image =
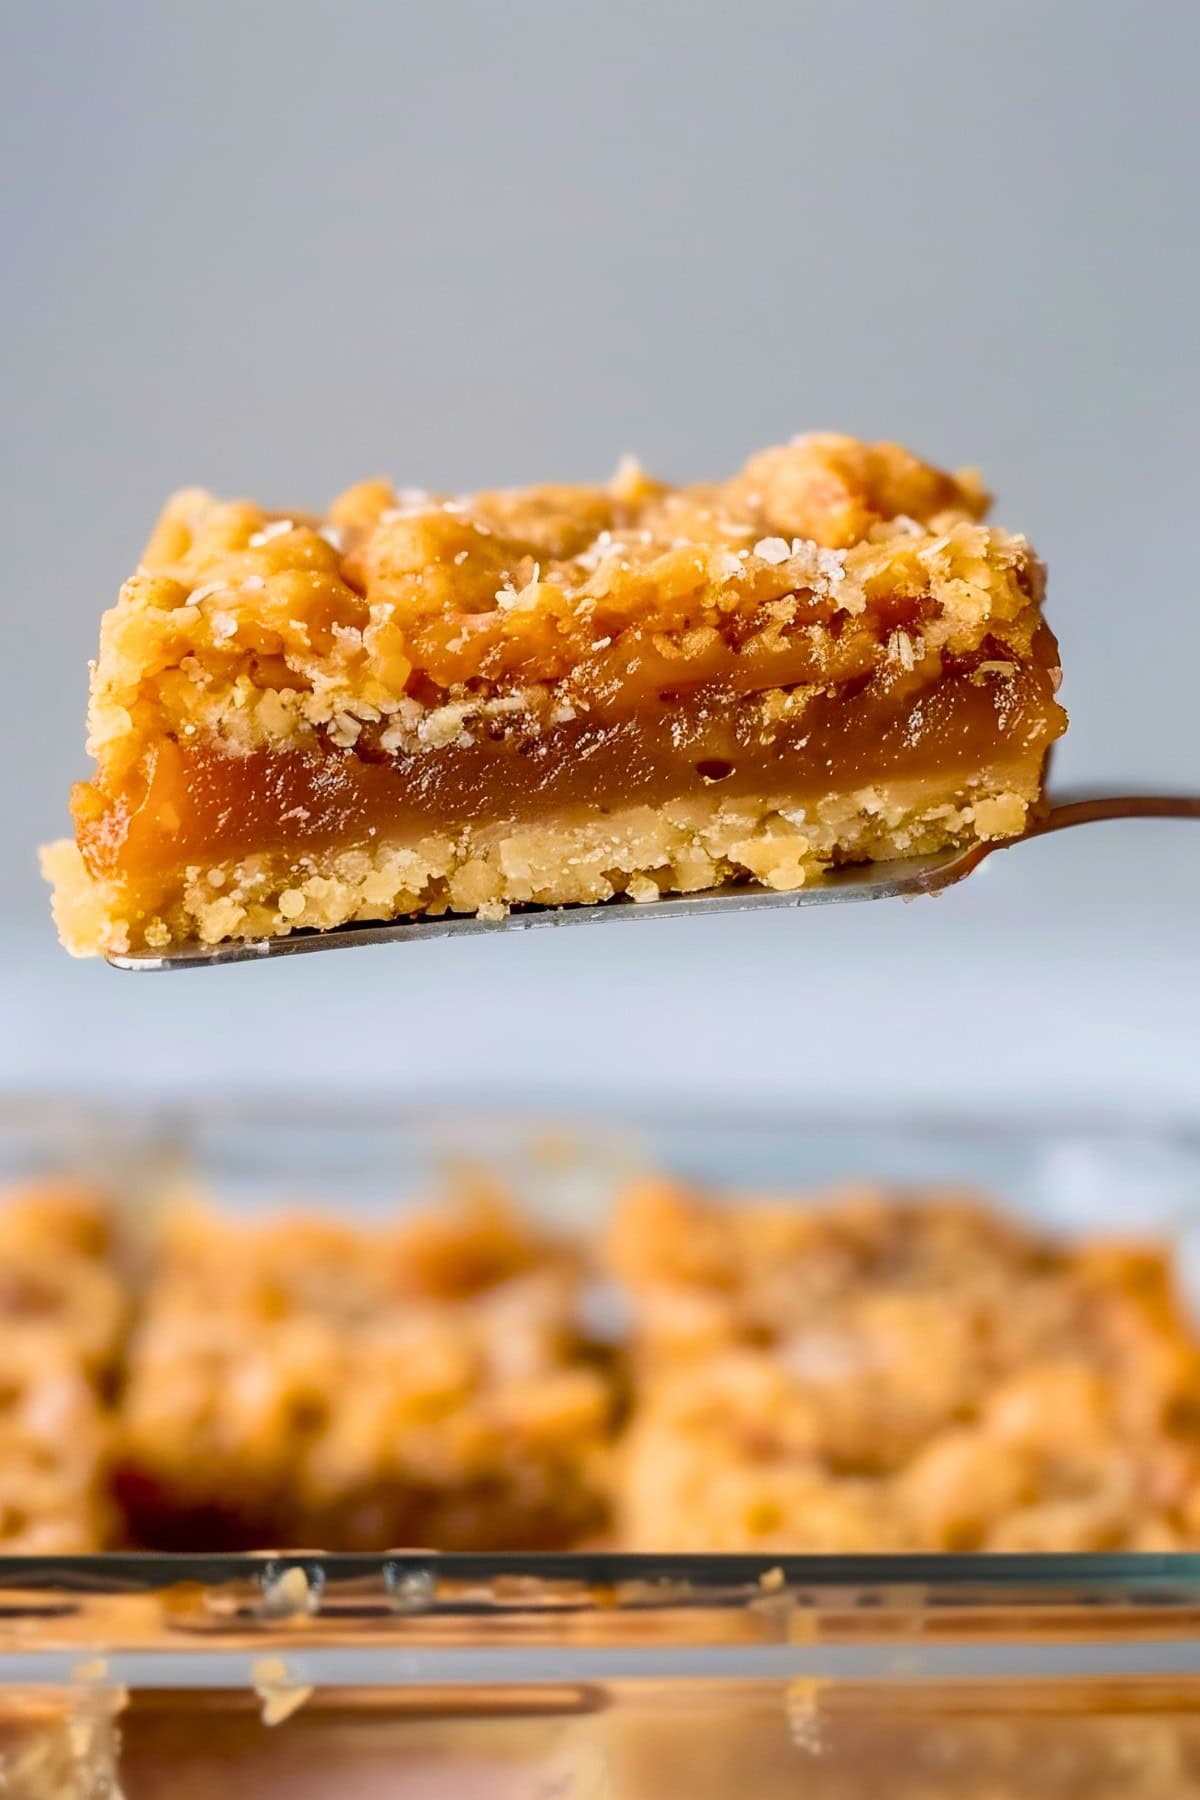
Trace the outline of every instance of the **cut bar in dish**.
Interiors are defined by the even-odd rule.
[[[604,1518],[612,1387],[581,1336],[577,1308],[579,1274],[573,1256],[482,1191],[440,1210],[375,1229],[296,1215],[254,1222],[202,1211],[169,1218],[127,1362],[117,1450],[117,1488],[134,1538],[153,1547],[183,1550],[317,1544],[355,1550],[426,1546],[455,1550],[563,1548],[596,1532]]]
[[[0,1553],[40,1555],[94,1552],[110,1547],[120,1532],[109,1488],[111,1437],[110,1400],[122,1348],[128,1309],[116,1262],[113,1215],[101,1195],[73,1183],[45,1182],[3,1197],[0,1216]],[[6,1732],[0,1717],[0,1745]]]
[[[447,910],[497,918],[514,905],[592,903],[623,893],[640,902],[742,880],[795,889],[837,863],[883,859],[1018,833],[1040,800],[1046,751],[1063,730],[1057,646],[1040,613],[1044,572],[1024,539],[980,523],[987,499],[974,476],[943,474],[896,446],[816,434],[758,454],[731,481],[672,490],[628,464],[606,487],[536,487],[449,499],[372,482],[346,492],[325,517],[275,514],[194,491],[175,496],[103,627],[89,710],[95,776],[73,794],[76,835],[43,853],[62,939],[77,954],[166,948]]]
[[[201,1205],[169,1185],[110,1210],[83,1189],[46,1184],[0,1207],[0,1552],[39,1555],[117,1548],[194,1551],[322,1546],[326,1550],[749,1552],[1200,1550],[1200,1338],[1163,1246],[1044,1238],[988,1203],[945,1191],[859,1188],[725,1205],[665,1175],[649,1174],[619,1196],[608,1223],[557,1236],[539,1221],[550,1190],[527,1212],[505,1199],[499,1170],[479,1165],[426,1209],[351,1221],[334,1212],[245,1213],[244,1203]],[[571,1179],[553,1191],[578,1203],[588,1189]]]
[[[610,1251],[633,1312],[632,1414],[615,1483],[617,1541],[638,1551],[1153,1551],[1186,1548],[1200,1535],[1200,1350],[1163,1255],[1145,1246],[1094,1241],[1073,1248],[1045,1240],[962,1195],[849,1191],[789,1204],[748,1201],[729,1207],[658,1180],[629,1193],[613,1224]]]

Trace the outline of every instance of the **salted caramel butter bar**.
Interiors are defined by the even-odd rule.
[[[135,1539],[161,1549],[244,1548],[298,1543],[365,1551],[404,1543],[453,1550],[566,1548],[597,1533],[607,1517],[608,1446],[615,1397],[604,1366],[584,1339],[580,1311],[582,1269],[572,1247],[544,1235],[490,1190],[480,1188],[376,1229],[302,1213],[254,1220],[192,1207],[165,1220],[153,1273],[127,1353],[116,1449],[116,1487]]]
[[[1200,1532],[1200,1346],[1170,1259],[1153,1245],[1096,1239],[1070,1244],[1039,1236],[968,1194],[933,1189],[906,1193],[866,1187],[778,1202],[739,1194],[731,1205],[668,1178],[642,1181],[625,1195],[609,1227],[609,1263],[629,1306],[632,1403],[614,1480],[616,1541],[630,1551],[976,1552],[1167,1551],[1195,1543]]]
[[[1024,539],[980,522],[988,500],[973,473],[943,474],[899,447],[818,433],[758,454],[729,482],[671,489],[627,463],[607,487],[542,486],[448,498],[371,481],[344,494],[324,516],[273,513],[192,490],[174,496],[102,630],[88,716],[95,776],[74,790],[75,837],[42,853],[62,941],[77,955],[209,943],[445,910],[497,917],[515,905],[593,903],[623,893],[640,902],[738,879],[795,889],[837,863],[887,858],[1018,833],[1039,801],[1047,748],[1063,732],[1057,645],[1042,617],[1043,570]]]

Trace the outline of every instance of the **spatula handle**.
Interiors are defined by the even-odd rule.
[[[1200,795],[1096,795],[1082,793],[1053,798],[1044,817],[1034,822],[1025,835],[1034,836],[1093,822],[1132,818],[1185,818],[1200,819]]]

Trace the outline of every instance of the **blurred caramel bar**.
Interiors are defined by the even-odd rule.
[[[305,1545],[348,1550],[407,1546],[445,1549],[562,1548],[596,1533],[605,1518],[611,1384],[587,1356],[578,1324],[579,1269],[572,1255],[521,1220],[501,1201],[481,1191],[396,1225],[372,1230],[312,1217],[243,1221],[196,1209],[168,1219],[157,1266],[130,1349],[119,1427],[118,1488],[134,1538],[153,1547],[183,1549]]]
[[[626,1548],[659,1551],[1078,1551],[1175,1549],[1200,1543],[1200,1345],[1183,1317],[1165,1258],[1143,1247],[1098,1244],[1058,1248],[974,1202],[951,1196],[850,1192],[813,1203],[723,1205],[671,1183],[650,1183],[627,1196],[613,1224],[609,1253],[633,1305],[634,1411],[616,1483],[616,1535]]]
[[[178,1201],[142,1227],[134,1259],[97,1198],[62,1185],[29,1192],[0,1210],[0,1550],[53,1553],[127,1545],[192,1551],[249,1548],[549,1550],[601,1545],[640,1551],[1083,1551],[1200,1549],[1200,1339],[1176,1292],[1167,1256],[1143,1244],[1053,1242],[979,1201],[948,1192],[848,1190],[801,1198],[720,1200],[658,1178],[622,1196],[603,1242],[562,1240],[523,1216],[485,1181],[473,1181],[430,1210],[371,1225],[300,1212],[248,1218]]]
[[[742,879],[794,889],[832,866],[1017,834],[1040,799],[1046,751],[1064,729],[1056,642],[1042,618],[1043,570],[1024,539],[980,522],[988,501],[974,473],[944,474],[896,445],[817,433],[756,455],[729,481],[672,489],[627,463],[607,487],[542,486],[448,498],[374,482],[349,490],[321,518],[184,492],[173,498],[102,629],[88,718],[95,775],[73,793],[76,835],[43,853],[61,937],[79,955],[252,938],[426,911],[500,916],[513,905],[599,902],[621,892],[640,902]]]
[[[111,1403],[128,1308],[115,1257],[112,1216],[103,1197],[84,1186],[64,1182],[36,1186],[11,1195],[0,1209],[0,1553],[38,1555],[93,1552],[109,1546],[118,1527],[110,1492]]]

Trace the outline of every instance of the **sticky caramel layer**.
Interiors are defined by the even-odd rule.
[[[134,784],[107,800],[91,787],[76,791],[77,839],[90,875],[153,890],[182,865],[231,862],[252,854],[300,858],[339,848],[482,824],[520,825],[551,816],[635,805],[661,805],[719,788],[724,798],[784,792],[797,807],[871,782],[969,775],[1005,754],[1037,757],[1063,730],[1048,660],[952,671],[930,687],[892,673],[809,698],[795,717],[775,721],[765,730],[762,704],[710,689],[681,700],[668,695],[634,717],[602,720],[581,716],[533,736],[513,732],[401,755],[386,755],[376,736],[364,732],[353,750],[322,742],[310,748],[232,756],[214,745],[185,745],[166,738],[150,749]]]

